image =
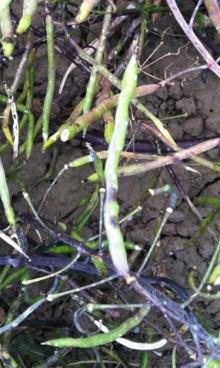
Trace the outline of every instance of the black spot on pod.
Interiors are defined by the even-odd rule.
[[[108,197],[109,199],[109,201],[114,201],[115,200],[117,196],[117,192],[116,189],[112,188],[110,188]]]
[[[172,160],[173,165],[174,163],[178,163],[180,160],[178,157],[174,156],[173,155]]]
[[[117,218],[114,216],[113,215],[110,219],[110,222],[113,227],[116,227],[118,224]]]

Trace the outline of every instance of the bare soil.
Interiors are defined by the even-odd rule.
[[[220,125],[219,121],[220,111],[220,84],[216,76],[209,72],[200,74],[190,74],[152,95],[142,99],[143,103],[155,114],[160,118],[171,117],[166,120],[166,125],[175,140],[214,137],[220,134]],[[191,238],[198,228],[198,221],[192,213],[184,199],[180,198],[176,209],[163,230],[159,245],[156,250],[155,261],[163,260],[162,273],[186,288],[191,292],[188,282],[189,272],[193,269],[197,271],[197,276],[200,280],[206,269],[214,248],[214,242],[212,238],[207,232],[189,247],[184,247],[185,242]],[[171,182],[168,172],[164,168],[161,173],[157,172],[121,179],[118,197],[121,208],[121,217],[139,205],[143,205],[143,210],[123,226],[123,231],[126,239],[141,245],[146,251],[154,239],[156,226],[166,207],[166,195],[150,197],[143,201],[147,195],[149,183],[152,176],[159,176],[158,187]],[[144,62],[161,42],[161,34],[163,44],[148,61],[149,66],[140,74],[139,84],[153,83],[152,76],[163,79],[165,75],[173,74],[193,65],[199,61],[198,55],[177,27],[171,17],[165,16],[155,26],[160,34],[149,32],[142,58]],[[92,166],[85,166],[79,169],[71,169],[64,173],[55,185],[48,196],[41,213],[42,217],[52,222],[65,221],[73,226],[81,211],[79,203],[94,190],[94,185],[86,182],[87,176],[94,171]],[[76,158],[88,153],[86,147],[76,139],[66,144],[58,143],[59,154],[55,166],[53,177],[48,181],[40,181],[48,169],[52,154],[52,150],[42,154],[41,143],[36,144],[32,155],[29,161],[22,164],[19,174],[23,179],[34,204],[37,208],[50,183],[64,165]],[[84,84],[88,76],[88,71],[81,72],[77,69],[68,77],[62,96],[57,93],[63,76],[69,64],[68,60],[57,54],[57,90],[53,107],[52,122],[51,126],[53,130],[62,123],[76,104],[80,86]],[[189,171],[185,165],[177,165],[173,168],[180,179],[185,192],[195,204],[197,197],[201,195],[219,197],[220,191],[219,175],[197,166],[187,163],[195,172]],[[42,47],[37,55],[36,68],[36,88],[34,104],[34,113],[39,116],[45,92],[47,80],[46,47]],[[206,316],[211,328],[218,330],[220,325],[220,301],[202,303],[198,300],[197,304]],[[17,186],[9,179],[13,205],[17,213],[29,210]],[[18,63],[17,57],[7,66],[2,69],[2,79],[10,85]],[[138,129],[138,118],[143,119],[136,111],[136,119],[131,123],[129,134],[131,138],[134,133],[136,139],[150,139],[150,136]],[[99,214],[98,208],[93,215],[84,236],[88,237],[98,232]],[[219,148],[208,153],[205,157],[219,161]],[[218,233],[220,229],[220,219],[218,214],[211,228]],[[5,167],[9,167],[12,152],[3,155]],[[204,218],[211,208],[196,205]],[[160,362],[160,367],[166,366],[166,352]],[[102,132],[102,122],[96,122],[95,128]],[[183,113],[187,113],[187,117],[175,118],[174,116]],[[143,256],[141,253],[134,264],[134,269]],[[152,356],[152,367],[156,367],[154,360]],[[3,208],[0,213],[3,217]],[[100,147],[94,147],[97,151]],[[153,271],[149,270],[148,275]]]

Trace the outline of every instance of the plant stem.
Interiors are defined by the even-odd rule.
[[[95,58],[95,62],[99,64],[101,64],[103,59],[103,54],[105,49],[106,39],[110,24],[111,18],[111,10],[112,8],[110,4],[106,9],[106,11],[104,19],[100,38],[98,47],[96,53]],[[90,78],[87,86],[86,95],[84,99],[83,106],[83,112],[85,113],[89,111],[92,105],[93,99],[95,93],[97,80],[97,70],[95,64],[92,68],[90,75]]]
[[[52,18],[50,14],[47,14],[46,19],[47,44],[48,60],[48,78],[47,89],[45,98],[44,103],[42,117],[43,121],[42,132],[43,140],[44,144],[47,141],[48,137],[49,126],[49,122],[52,106],[53,97],[54,93],[55,85],[55,60],[54,37],[54,27]]]
[[[109,249],[113,263],[120,275],[127,277],[129,270],[127,259],[126,250],[125,250],[123,237],[118,222],[119,206],[116,199],[118,188],[118,170],[120,155],[123,149],[126,137],[128,125],[128,113],[129,105],[133,95],[137,80],[137,65],[136,56],[133,55],[125,71],[122,82],[122,90],[118,100],[118,102],[115,119],[115,124],[113,133],[109,148],[105,169],[106,191],[106,198],[104,212],[104,217],[106,232],[109,244]]]
[[[208,12],[210,18],[218,33],[220,34],[220,13],[219,4],[217,0],[204,0],[204,2]]]
[[[213,58],[198,38],[193,31],[193,29],[187,24],[180,11],[177,5],[175,0],[167,0],[167,2],[174,16],[182,29],[188,38],[192,43],[199,53],[207,63],[209,69],[213,71],[219,78],[220,76],[220,68],[218,64]]]
[[[13,230],[15,230],[16,226],[16,217],[10,201],[10,196],[8,187],[7,183],[4,169],[1,158],[0,159],[0,195],[3,205],[6,217],[9,223]]]
[[[180,150],[171,155],[163,156],[149,162],[138,163],[120,167],[118,173],[120,177],[127,176],[131,176],[136,175],[153,170],[158,168],[176,164],[183,160],[188,159],[195,160],[199,157],[194,157],[197,155],[208,151],[214,148],[220,144],[220,138],[214,138],[189,148]],[[86,179],[92,181],[97,181],[97,176],[93,174]],[[220,173],[220,165],[213,165],[213,170]]]
[[[97,120],[101,118],[106,112],[114,107],[117,103],[119,95],[115,95],[105,100],[88,112],[76,119],[70,122],[70,119],[68,119],[68,122],[60,126],[60,127],[56,133],[52,135],[44,145],[44,149],[46,149],[51,145],[55,143],[59,138],[64,142],[65,142],[73,138],[77,134],[82,131]],[[154,92],[160,88],[159,84],[153,84],[137,87],[134,92],[134,95],[138,96],[142,96],[150,94]]]
[[[183,305],[184,308],[190,304],[191,304],[194,299],[199,295],[200,295],[201,291],[205,284],[208,280],[211,273],[217,260],[220,253],[220,239],[216,245],[216,248],[209,263],[208,267],[202,279],[198,288],[196,288],[196,291],[190,297]]]
[[[97,64],[93,58],[88,55],[69,35],[67,32],[67,37],[72,46],[75,48],[81,58],[85,59],[86,61],[95,66],[96,66],[98,72],[101,74],[120,90],[121,90],[121,83],[119,79],[117,78],[102,65]],[[175,148],[175,143],[169,132],[164,127],[161,121],[155,116],[142,104],[134,97],[131,102],[140,111],[153,121],[153,122],[161,132],[163,135],[166,131],[166,137]],[[66,141],[74,136],[74,131],[69,134],[67,130],[65,133],[64,131],[62,137],[61,135],[61,140]],[[160,88],[163,84],[159,84]],[[70,128],[73,126],[69,127]]]

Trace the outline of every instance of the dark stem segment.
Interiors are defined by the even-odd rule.
[[[14,268],[25,266],[40,267],[57,268],[62,269],[70,263],[70,258],[63,256],[44,256],[33,254],[29,254],[31,260],[29,262],[25,257],[11,256],[0,256],[0,266],[10,265]],[[175,292],[177,296],[184,300],[188,299],[188,294],[185,288],[184,288],[174,281],[165,277],[155,276],[145,276],[140,278],[144,281],[142,282],[148,283],[152,285],[157,285],[162,288],[166,287],[170,289]],[[96,276],[101,276],[100,272],[92,265],[87,262],[76,262],[68,268],[75,271],[85,272],[84,273]],[[110,270],[108,274],[113,276],[114,272]]]
[[[27,266],[43,267],[56,268],[63,268],[69,264],[71,260],[67,257],[42,256],[34,255],[30,255],[31,261],[26,260],[24,257],[8,256],[4,256],[0,257],[0,266],[9,265],[15,268],[21,267],[26,265]],[[88,274],[95,275],[100,275],[100,274],[95,267],[85,262],[77,262],[70,266],[71,271],[72,270],[84,272]]]
[[[125,147],[124,149],[130,152],[143,153],[158,153],[158,147],[148,140],[135,140],[131,145],[129,139],[127,139],[126,142]],[[91,143],[93,145],[99,145],[107,149],[108,145],[103,137],[99,132],[95,131],[91,131],[87,133],[85,137],[84,137],[82,133],[80,133],[74,138],[80,141]],[[207,138],[195,138],[197,139],[192,139],[182,140],[176,141],[177,145],[181,148],[185,149],[206,141],[207,139]],[[167,153],[174,152],[172,149],[162,142],[160,143],[161,153]],[[220,145],[216,146],[220,148]],[[208,139],[212,139],[213,138],[209,138]],[[215,138],[217,137],[212,137]]]
[[[143,282],[140,278],[139,280],[135,279],[131,286],[138,294],[143,296],[149,301],[156,307],[160,309],[163,314],[169,316],[173,320],[180,322],[187,326],[191,333],[195,343],[195,339],[199,341],[199,343],[205,343],[210,352],[215,359],[219,359],[220,355],[220,345],[215,341],[214,337],[209,334],[199,323],[196,318],[192,312],[188,312],[179,305],[163,294],[148,283]]]
[[[152,285],[164,285],[175,291],[178,296],[186,298],[185,291],[179,285],[172,281],[167,279],[157,279],[150,277],[141,277],[137,279],[134,278],[130,286],[139,294],[143,296],[155,306],[160,309],[162,313],[170,318],[187,326],[193,335],[193,338],[199,341],[199,343],[205,343],[212,355],[217,359],[220,355],[220,347],[213,338],[197,321],[193,313],[185,310],[176,302],[171,299]],[[29,266],[58,267],[60,268],[69,263],[68,257],[49,257],[33,255],[32,254],[30,262],[21,257],[0,257],[0,265],[9,264],[14,267],[18,267],[23,264]],[[73,246],[83,250],[83,254],[90,255],[90,256],[96,254],[96,252],[90,249],[85,251],[86,246],[77,242],[65,234],[58,231],[52,230],[41,224],[30,215],[19,215],[23,222],[28,223],[37,228],[45,231],[51,236],[62,241],[62,242],[74,244]],[[76,262],[71,268],[83,272],[101,276],[93,266],[87,263],[81,262]],[[108,262],[106,264],[110,274],[115,272],[111,264]],[[135,276],[135,273],[130,275]]]
[[[52,229],[45,225],[41,222],[37,220],[32,216],[28,214],[23,214],[19,216],[19,217],[24,223],[32,225],[33,227],[37,229],[42,230],[46,233],[52,238],[58,241],[62,241],[64,243],[69,245],[75,249],[81,254],[87,255],[90,256],[97,256],[97,252],[87,247],[82,243],[74,239],[68,235],[62,232],[55,230]]]

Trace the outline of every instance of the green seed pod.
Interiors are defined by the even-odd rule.
[[[0,5],[0,13],[1,13],[9,6],[12,1],[13,0],[1,0]]]
[[[89,348],[104,345],[112,342],[116,340],[127,332],[131,329],[138,325],[146,315],[148,313],[148,309],[142,308],[132,317],[129,318],[125,321],[119,326],[107,333],[102,333],[92,336],[80,338],[62,338],[50,340],[42,343],[42,345],[46,345],[53,346],[59,348],[72,347]]]
[[[21,18],[16,30],[17,33],[20,34],[24,33],[30,27],[33,15],[35,14],[37,7],[37,0],[23,0],[23,13],[22,18]]]
[[[220,266],[219,264],[215,266],[209,278],[209,283],[213,285],[219,285],[220,281]]]
[[[6,41],[2,41],[2,45],[3,53],[6,58],[10,58],[10,57],[12,54],[14,50],[14,45],[13,43],[9,41],[10,42]]]
[[[204,365],[208,368],[220,368],[220,364],[219,360],[209,359],[208,360],[206,356],[204,359],[204,360],[206,364]]]
[[[87,19],[93,8],[97,5],[98,1],[99,0],[83,0],[83,1],[80,7],[79,12],[76,17],[75,19],[76,23],[81,23],[87,20]]]
[[[109,249],[113,263],[118,273],[127,279],[129,273],[129,269],[124,241],[119,225],[118,217],[119,213],[119,206],[117,202],[118,180],[118,172],[120,156],[124,146],[127,132],[128,123],[129,107],[137,81],[137,62],[135,53],[131,58],[123,76],[122,83],[122,89],[119,96],[115,119],[115,124],[113,133],[108,152],[105,169],[106,191],[106,197],[104,214],[105,226],[107,236],[109,244]]]
[[[0,11],[0,25],[2,36],[2,40],[1,40],[3,51],[4,56],[8,58],[12,55],[14,49],[13,36],[13,29],[12,22],[11,20],[9,7],[7,5],[1,13]]]
[[[9,223],[14,230],[16,226],[16,219],[14,211],[11,205],[9,191],[5,174],[4,168],[0,157],[0,195],[3,206],[4,207],[5,215]]]
[[[114,128],[114,119],[111,112],[109,110],[103,117],[105,121],[104,136],[105,139],[108,144],[110,143],[112,136]]]

